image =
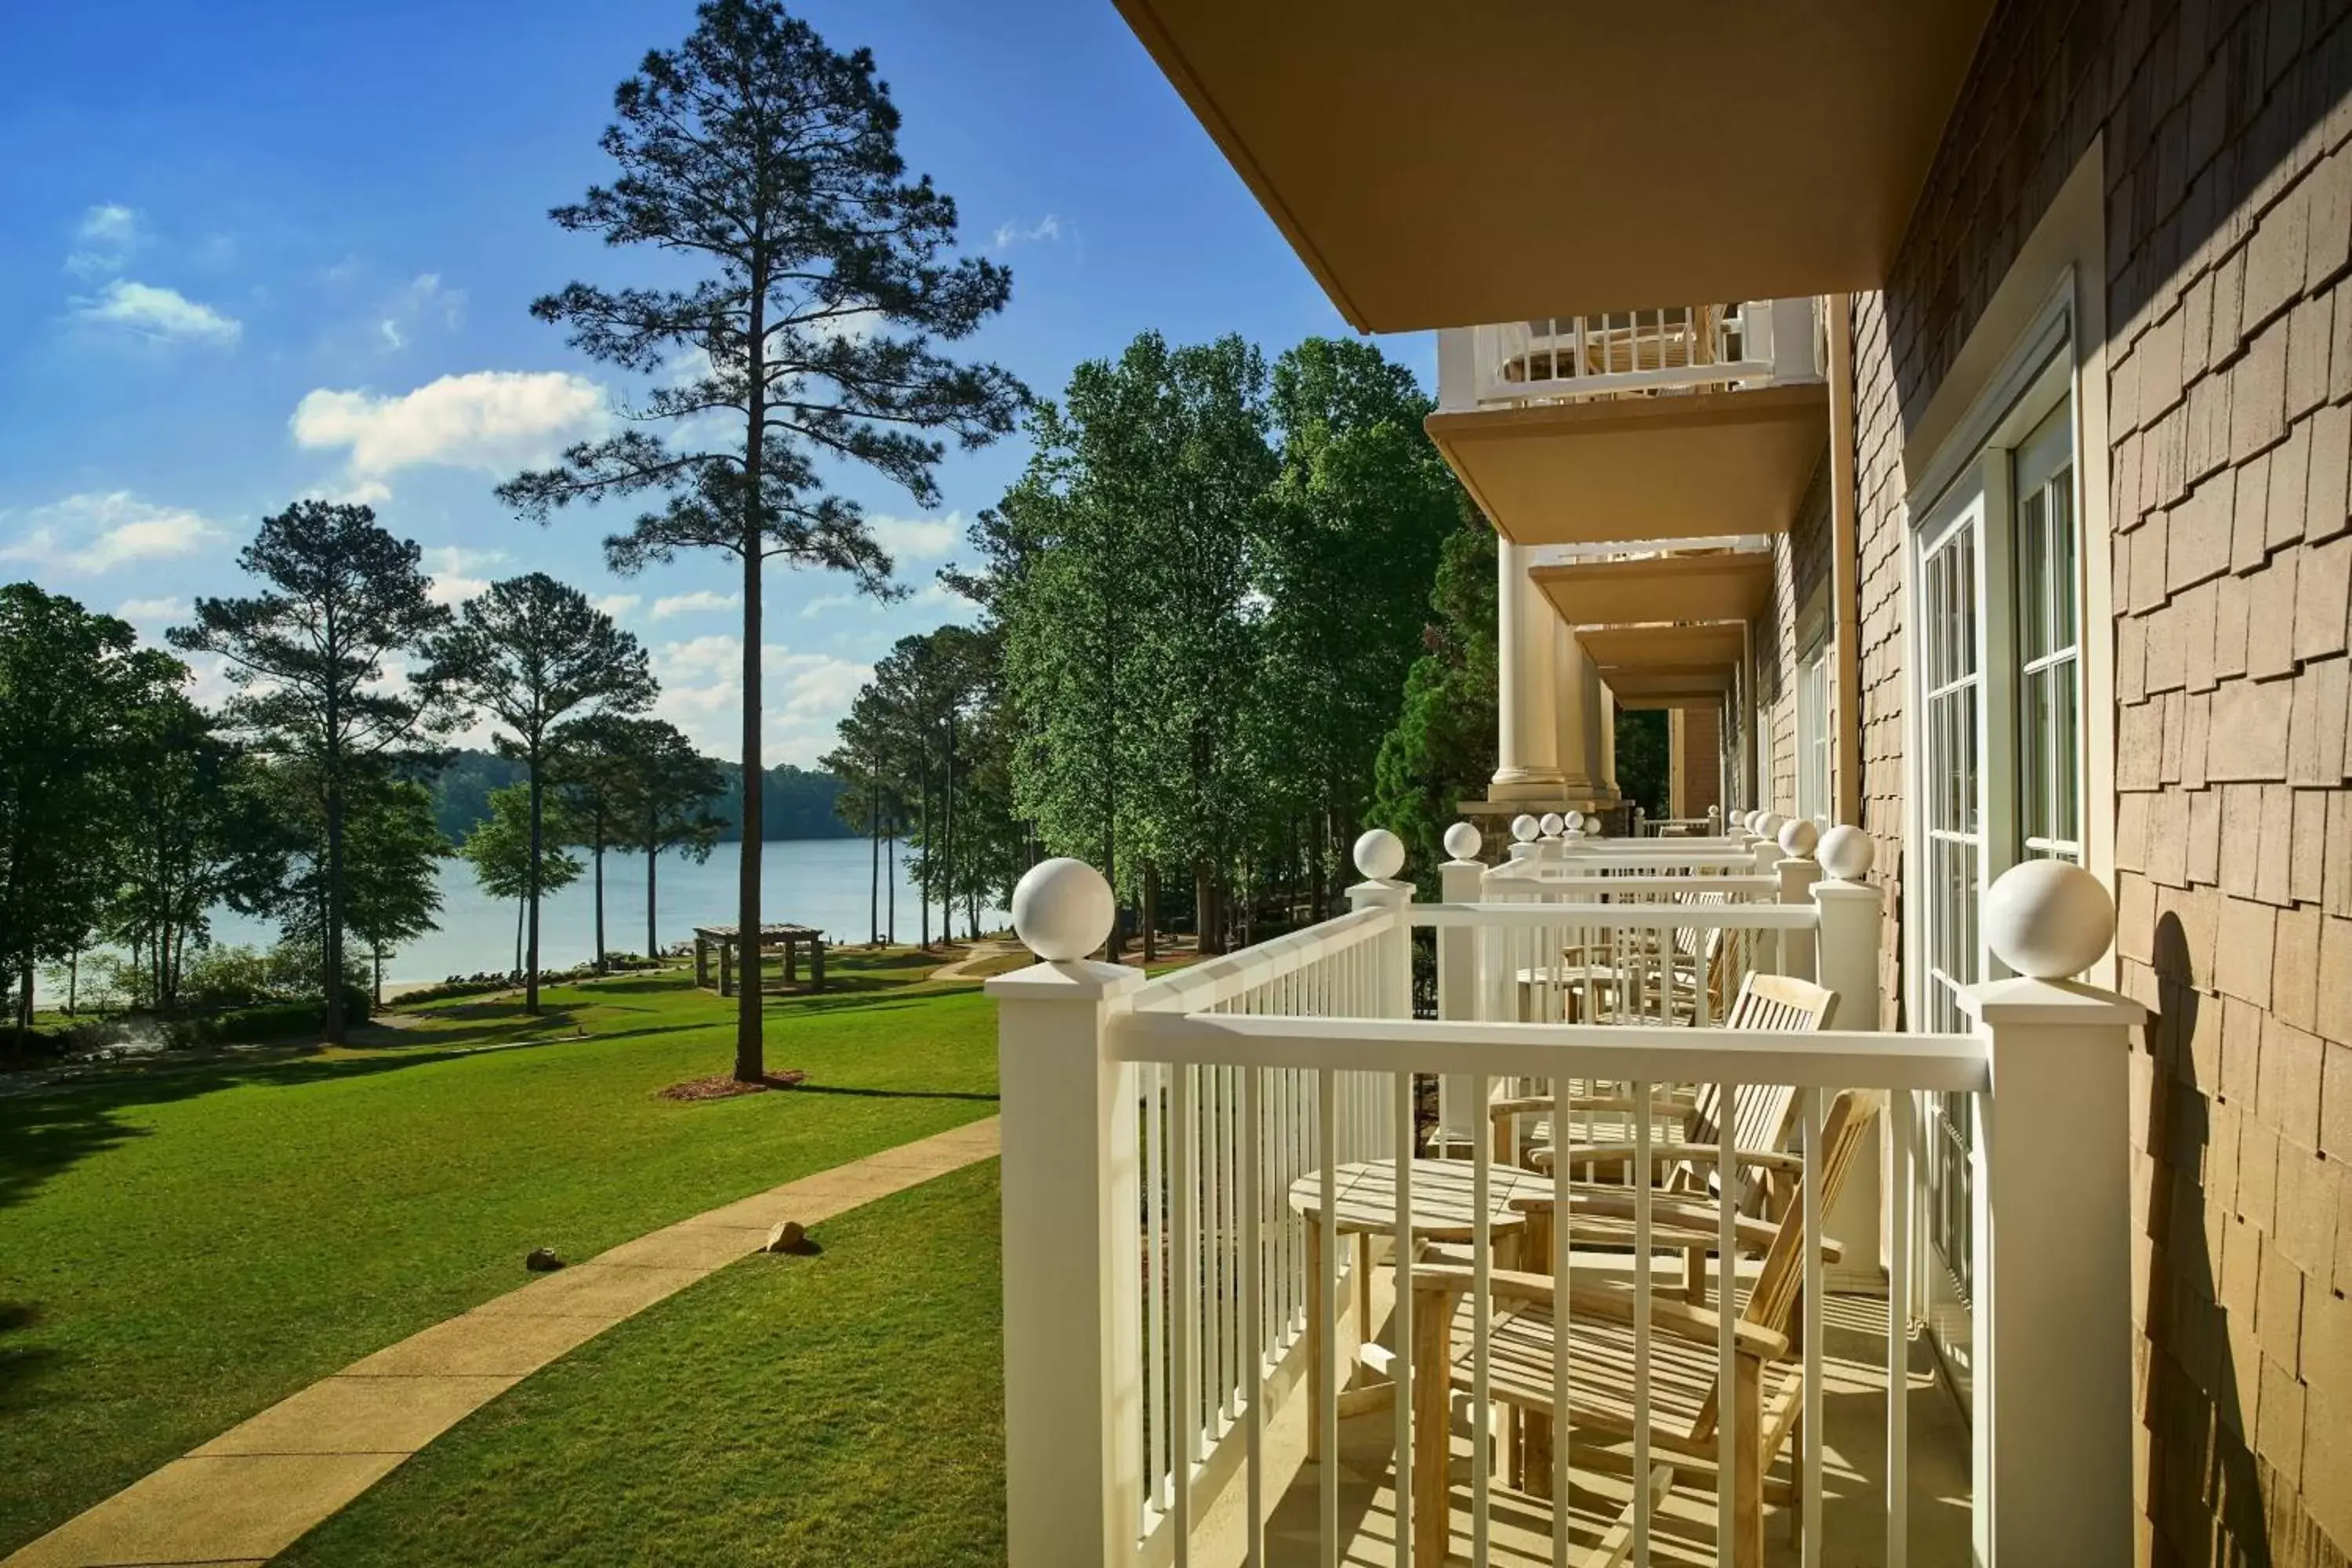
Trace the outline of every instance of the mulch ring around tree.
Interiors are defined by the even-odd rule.
[[[795,1070],[764,1073],[759,1081],[747,1081],[724,1074],[672,1084],[657,1092],[659,1098],[685,1101],[700,1101],[726,1099],[773,1089],[788,1089],[801,1085],[806,1079],[805,1071]]]

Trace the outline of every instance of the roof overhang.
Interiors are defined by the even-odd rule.
[[[1360,331],[1400,331],[1690,301],[1792,297],[1878,287],[1915,204],[1991,9],[1990,0],[1758,0],[1733,9],[1690,0],[1596,5],[1504,3],[1454,5],[1306,0],[1117,0],[1129,26],[1347,319]]]
[[[1592,562],[1530,568],[1528,574],[1570,626],[1627,626],[1675,621],[1747,621],[1755,617],[1769,600],[1771,572],[1769,557],[1756,552],[1727,552]]]
[[[1644,541],[1786,531],[1829,439],[1826,384],[1808,383],[1750,390],[1730,390],[1429,415],[1424,426],[1486,515],[1506,537],[1522,545]]]
[[[1576,634],[1580,647],[1604,679],[1613,685],[1623,677],[1728,671],[1738,666],[1746,652],[1745,627],[1736,623],[1710,622],[1695,624],[1588,627]]]

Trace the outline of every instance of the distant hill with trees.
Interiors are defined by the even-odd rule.
[[[852,837],[856,830],[840,819],[835,807],[844,784],[828,772],[782,764],[766,771],[762,782],[762,838],[769,841]],[[489,752],[467,749],[457,751],[430,784],[436,823],[454,843],[491,816],[490,793],[526,780],[524,763]],[[735,763],[715,763],[726,779],[725,788],[707,804],[709,814],[723,823],[722,837],[740,837],[740,772]]]

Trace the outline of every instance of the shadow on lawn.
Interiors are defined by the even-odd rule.
[[[30,1303],[0,1301],[0,1412],[29,1405],[28,1394],[34,1383],[63,1360],[59,1352],[48,1346],[21,1347],[12,1344],[5,1335],[37,1326],[42,1314],[37,1307]]]
[[[825,1084],[804,1081],[783,1092],[793,1095],[824,1095],[874,1099],[961,1101],[995,1104],[1002,1097],[994,1092],[901,1089]]]

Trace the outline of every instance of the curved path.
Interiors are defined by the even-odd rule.
[[[811,1225],[998,1153],[998,1121],[992,1117],[796,1180],[644,1235],[425,1330],[310,1385],[168,1464],[0,1562],[0,1568],[257,1567],[354,1499],[436,1437],[542,1366],[705,1276],[761,1249],[774,1225],[788,1218]]]

